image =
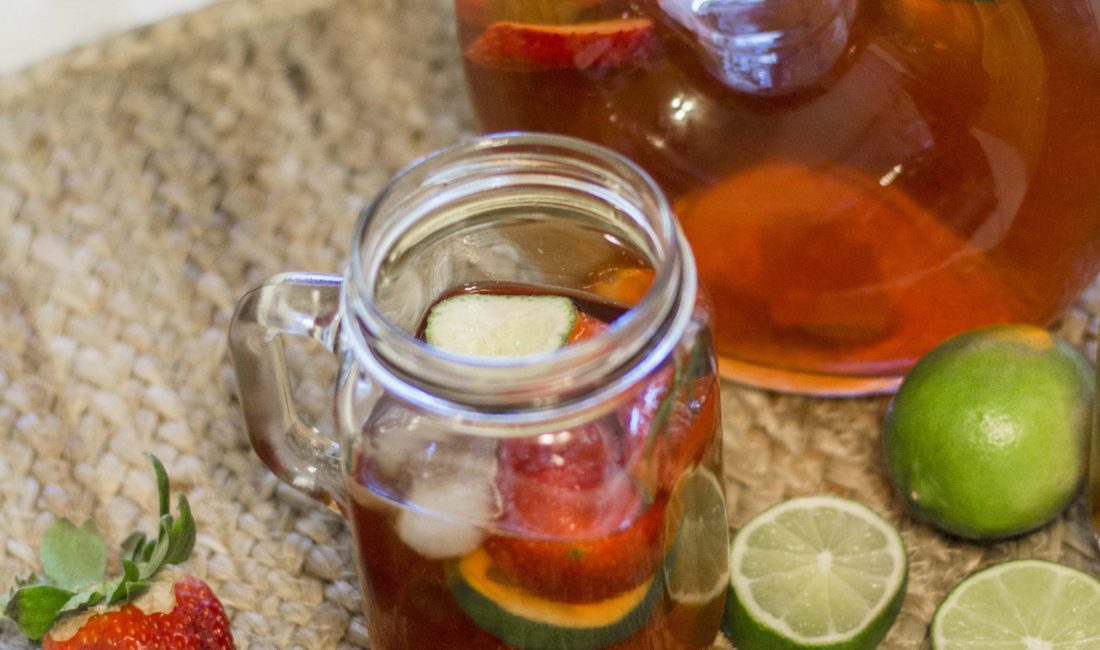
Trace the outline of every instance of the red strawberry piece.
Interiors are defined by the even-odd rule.
[[[656,374],[639,392],[636,398],[618,413],[625,435],[628,463],[648,462],[656,469],[659,488],[671,489],[685,469],[700,461],[713,440],[719,412],[718,382],[713,374],[682,380],[679,386],[673,387],[674,373],[669,367]]]
[[[633,489],[622,469],[622,456],[615,430],[600,423],[593,423],[571,429],[530,438],[506,440],[502,443],[498,484],[504,499],[509,527],[537,536],[575,535],[596,531],[611,532],[622,526],[624,516],[620,511],[628,508]]]
[[[662,540],[665,503],[663,499],[650,505],[641,516],[625,529],[598,538],[585,538],[585,530],[576,530],[560,539],[540,539],[506,536],[491,536],[484,543],[484,548],[493,558],[499,569],[521,586],[546,598],[577,603],[601,601],[635,587],[651,577],[660,566],[663,545]],[[635,502],[627,507],[632,511],[644,506],[636,495]]]
[[[103,650],[137,648],[145,650],[217,650],[234,648],[227,617],[222,605],[208,585],[194,576],[169,572],[161,574],[173,581],[174,606],[161,612],[142,610],[144,595],[132,603],[114,607],[87,618],[71,636],[50,633],[43,640],[43,650]]]
[[[576,321],[566,340],[567,344],[575,343],[592,337],[602,332],[607,329],[608,324],[601,320],[588,315],[583,312],[578,312]]]
[[[143,532],[130,535],[122,544],[121,575],[106,580],[107,548],[93,521],[89,521],[79,528],[66,519],[56,520],[46,533],[39,551],[44,577],[33,576],[20,582],[10,594],[0,595],[0,614],[13,620],[30,640],[42,640],[44,650],[219,650],[235,647],[224,608],[205,582],[168,567],[185,562],[193,549],[197,531],[186,496],[178,494],[178,516],[171,515],[168,477],[160,461],[149,454],[155,472],[159,495],[160,515],[157,536],[149,540]]]
[[[519,585],[546,598],[574,602],[590,602],[602,600],[636,586],[653,575],[661,559],[664,501],[647,505],[639,488],[624,469],[619,434],[609,426],[591,425],[534,439],[508,440],[503,445],[499,483],[507,514],[502,524],[517,535],[492,536],[483,544],[500,569]]]
[[[625,18],[611,20],[565,25],[548,25],[513,22],[498,22],[489,26],[467,49],[466,56],[474,63],[494,69],[520,71],[544,68],[566,68],[585,69],[622,67],[646,60],[656,44],[652,20],[644,18]]]

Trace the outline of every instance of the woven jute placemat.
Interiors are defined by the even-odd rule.
[[[136,527],[154,531],[155,489],[144,451],[155,452],[193,503],[201,533],[189,568],[212,585],[228,608],[240,648],[367,648],[349,533],[339,518],[283,487],[257,462],[244,435],[226,355],[226,328],[236,299],[261,278],[286,270],[338,272],[346,260],[356,214],[400,165],[474,130],[463,92],[448,0],[230,0],[73,53],[0,80],[0,520],[0,589],[38,568],[34,550],[53,519],[93,517],[113,545]],[[885,476],[879,437],[886,398],[828,400],[776,395],[725,384],[723,398],[729,517],[733,527],[783,498],[825,491],[851,496],[882,512],[900,527],[910,553],[911,575],[905,608],[883,648],[916,648],[926,644],[927,622],[949,587],[976,568],[1010,557],[1042,557],[1100,573],[1084,529],[1080,503],[1063,519],[1025,538],[985,547],[951,539],[909,519]],[[323,423],[331,400],[332,359],[314,349],[292,346],[289,355],[298,375],[297,400]],[[1100,292],[1093,288],[1056,327],[1091,355]],[[10,624],[0,622],[0,647],[27,648]]]

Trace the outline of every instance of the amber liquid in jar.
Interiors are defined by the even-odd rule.
[[[468,85],[478,118],[486,130],[530,129],[575,135],[618,149],[653,174],[669,195],[695,253],[702,280],[714,301],[716,346],[724,375],[773,388],[828,393],[888,390],[919,356],[952,334],[992,322],[1050,323],[1097,274],[1100,229],[1100,4],[1093,0],[971,2],[964,0],[831,0],[836,14],[818,26],[802,24],[799,0],[769,0],[758,7],[791,7],[788,27],[803,34],[775,44],[777,59],[792,65],[775,71],[740,51],[729,35],[752,29],[732,18],[694,19],[688,0],[456,0],[456,11]]]
[[[459,483],[419,487],[415,475],[396,482],[385,455],[355,457],[349,478],[350,518],[360,560],[365,608],[374,647],[497,650],[516,647],[573,647],[643,650],[686,650],[709,647],[719,627],[725,599],[724,589],[704,603],[681,603],[668,591],[663,571],[672,563],[684,507],[671,505],[678,481],[692,471],[721,476],[717,379],[712,370],[690,364],[679,373],[667,366],[643,381],[627,404],[608,417],[563,431],[489,441],[490,473],[473,472]],[[569,344],[597,334],[639,299],[649,285],[649,269],[609,269],[582,291],[486,282],[449,291],[439,299],[462,293],[529,295],[553,293],[571,298],[579,313]],[[537,620],[546,612],[574,606],[591,609],[596,617],[633,593],[648,594],[626,617],[609,616],[609,629],[584,637],[566,636],[574,632]],[[465,496],[449,502],[446,493],[462,492],[478,481],[489,481],[497,499],[492,511],[456,524]],[[474,598],[469,588],[491,581],[497,586],[490,600]],[[479,619],[486,607],[510,608],[519,613]],[[668,397],[671,417],[656,414]],[[720,581],[726,567],[715,565],[713,577]],[[714,533],[725,539],[725,525]],[[446,454],[442,447],[424,453]],[[528,642],[513,645],[517,635]],[[384,418],[385,406],[375,409]]]

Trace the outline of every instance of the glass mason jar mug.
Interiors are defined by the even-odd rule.
[[[274,276],[242,298],[230,329],[230,345],[247,430],[257,454],[279,478],[343,512],[355,535],[367,625],[375,650],[415,648],[699,648],[711,644],[720,623],[727,577],[727,529],[722,485],[718,385],[709,329],[709,309],[698,288],[692,256],[659,189],[634,165],[602,148],[560,136],[504,134],[468,142],[432,155],[398,174],[360,219],[350,262],[343,277],[301,274]],[[555,350],[524,356],[474,356],[424,342],[425,316],[442,299],[462,294],[565,297],[588,332]],[[291,402],[279,333],[310,337],[329,347],[341,361],[335,394],[336,440],[302,422]]]

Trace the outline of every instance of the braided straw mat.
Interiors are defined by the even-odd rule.
[[[226,328],[237,296],[269,274],[289,270],[340,271],[357,213],[399,166],[474,129],[463,93],[448,0],[229,0],[192,14],[97,44],[0,80],[0,525],[0,590],[38,567],[34,550],[54,517],[94,518],[114,546],[134,527],[155,531],[156,489],[144,450],[163,459],[177,488],[190,495],[201,532],[189,567],[221,594],[240,648],[367,648],[350,536],[339,518],[279,484],[253,456],[242,428],[226,353]],[[886,399],[825,400],[775,395],[725,384],[723,394],[729,515],[733,527],[782,498],[823,491],[851,496],[881,511],[900,527],[911,557],[911,580],[904,610],[883,648],[922,648],[932,611],[951,585],[980,566],[1011,557],[1044,557],[1100,573],[1085,536],[1081,503],[1065,518],[1023,539],[983,547],[948,539],[909,519],[885,477],[879,437]],[[288,351],[299,379],[296,400],[323,423],[327,416],[333,370],[331,357],[303,345]],[[1091,355],[1100,290],[1092,289],[1056,327]],[[0,647],[28,648],[10,624],[0,622]]]

